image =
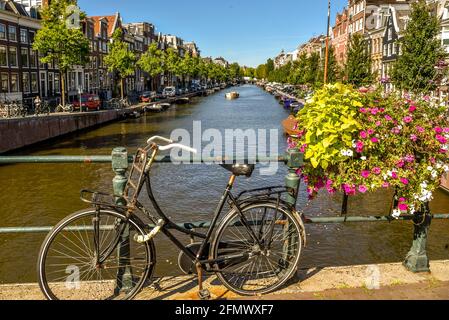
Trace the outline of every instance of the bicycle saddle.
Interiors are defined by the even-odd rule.
[[[238,176],[245,176],[249,178],[252,174],[255,168],[255,164],[221,164],[222,167],[232,173],[233,175]]]

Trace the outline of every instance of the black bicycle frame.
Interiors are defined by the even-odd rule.
[[[210,242],[211,238],[227,200],[230,199],[231,202],[235,207],[239,213],[243,224],[248,230],[255,241],[259,242],[257,237],[249,226],[248,222],[244,216],[240,207],[237,201],[231,192],[233,186],[230,181],[227,186],[214,213],[214,217],[206,234],[200,234],[188,229],[180,227],[171,221],[163,211],[155,198],[152,190],[150,177],[148,173],[145,178],[148,197],[157,213],[164,221],[164,225],[161,229],[161,232],[168,237],[170,241],[174,244],[192,260],[195,264],[199,263],[203,266],[208,264],[221,262],[221,261],[238,258],[243,258],[249,254],[242,254],[231,256],[224,256],[218,259],[208,260],[200,260],[207,247]],[[187,235],[197,237],[203,239],[203,241],[196,255],[192,250],[180,242],[169,230],[172,229]]]

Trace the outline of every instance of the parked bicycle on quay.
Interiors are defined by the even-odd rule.
[[[39,284],[46,298],[54,300],[61,299],[133,299],[145,285],[151,285],[156,264],[156,247],[153,238],[161,232],[180,250],[178,261],[180,269],[187,274],[197,273],[198,277],[198,294],[201,299],[210,299],[210,294],[203,286],[203,274],[216,274],[219,280],[230,290],[240,295],[262,295],[276,291],[295,275],[305,240],[305,232],[301,214],[284,199],[284,195],[297,197],[284,187],[273,187],[246,191],[236,196],[232,192],[237,177],[250,177],[255,169],[255,165],[238,163],[222,165],[231,175],[206,233],[201,233],[181,227],[172,222],[168,215],[160,206],[154,195],[151,180],[152,167],[158,154],[175,149],[196,153],[194,149],[157,136],[149,139],[147,144],[138,150],[128,178],[123,196],[85,190],[81,191],[81,199],[93,208],[74,213],[64,219],[48,234],[40,250],[37,267]],[[201,241],[185,246],[170,230],[200,239]],[[147,209],[138,199],[144,188],[154,210]],[[141,219],[142,215],[151,220],[151,225],[145,224]],[[230,205],[230,210],[223,216],[225,204]]]

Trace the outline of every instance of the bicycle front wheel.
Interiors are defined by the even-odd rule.
[[[135,235],[146,235],[141,224],[117,212],[104,210],[97,212],[93,210],[76,212],[61,221],[46,238],[40,250],[37,267],[39,285],[46,298],[52,300],[108,300],[112,299],[123,300],[132,299],[144,285],[147,278],[151,278],[155,262],[155,250],[152,242],[141,244],[133,240]]]
[[[243,209],[241,214],[237,211],[232,211],[223,221],[217,231],[217,235],[212,248],[212,256],[220,261],[214,267],[219,270],[216,275],[226,287],[237,294],[246,296],[271,293],[283,286],[296,272],[300,257],[302,246],[302,228],[297,216],[288,210],[278,206],[274,203],[267,202],[247,206]]]

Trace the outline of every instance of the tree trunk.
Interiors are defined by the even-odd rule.
[[[121,78],[121,98],[123,101],[124,97],[124,78]]]
[[[66,83],[65,85],[66,77],[66,72],[60,72],[61,84],[61,90],[62,106],[65,107],[66,103],[65,91]]]

